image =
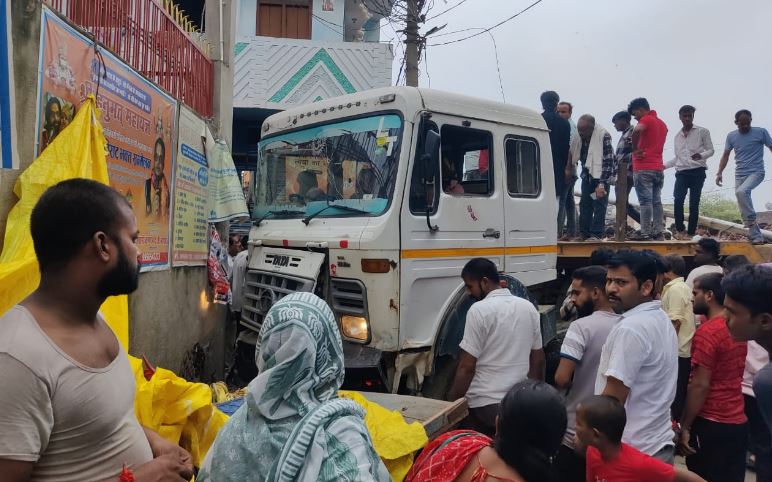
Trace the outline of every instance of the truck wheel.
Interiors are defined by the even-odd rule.
[[[424,397],[440,400],[447,400],[447,396],[453,382],[458,362],[450,355],[438,357],[435,361],[435,365],[434,370],[431,376],[427,377],[424,381],[421,392]]]

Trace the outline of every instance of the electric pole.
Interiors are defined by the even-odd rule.
[[[418,31],[418,26],[420,19],[420,13],[424,6],[425,0],[406,0],[406,7],[407,15],[405,33],[406,38],[405,63],[406,85],[416,87],[418,86],[418,66],[420,59],[421,38]]]

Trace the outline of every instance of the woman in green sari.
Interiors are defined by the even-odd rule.
[[[364,421],[364,411],[354,402],[338,398],[337,393],[344,379],[344,365],[341,339],[333,313],[324,301],[311,293],[296,293],[287,296],[273,306],[265,318],[259,337],[256,358],[259,374],[249,385],[245,403],[221,430],[202,465],[197,482],[248,481],[286,482],[293,481],[388,481],[391,477],[375,451]]]

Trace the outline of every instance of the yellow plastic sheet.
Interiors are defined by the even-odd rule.
[[[200,467],[218,432],[228,419],[227,415],[219,411],[212,403],[212,392],[207,384],[189,382],[165,369],[158,367],[149,381],[145,379],[141,359],[129,356],[135,377],[137,386],[135,405],[135,411],[140,424],[157,432],[168,441],[178,444],[190,452],[195,466]]]
[[[39,271],[30,232],[30,217],[33,207],[46,189],[62,181],[77,177],[90,179],[109,185],[106,158],[106,142],[93,96],[89,96],[83,103],[74,119],[18,178],[13,191],[20,200],[9,212],[0,263],[0,314],[4,313],[36,289],[40,280]],[[107,299],[101,310],[107,321],[124,347],[128,350],[128,304],[126,295]]]
[[[417,422],[408,424],[399,412],[390,410],[368,400],[361,393],[349,391],[340,391],[339,396],[355,401],[366,410],[365,422],[372,439],[376,451],[383,460],[394,482],[402,482],[413,464],[414,453],[426,445],[428,438],[422,425]]]

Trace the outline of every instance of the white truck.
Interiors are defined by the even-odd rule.
[[[540,114],[524,108],[433,90],[404,87],[393,87],[362,92],[280,112],[265,120],[259,145],[249,259],[241,324],[248,329],[240,339],[253,342],[269,307],[287,293],[310,290],[329,302],[338,319],[346,351],[347,373],[362,369],[375,369],[388,389],[395,392],[403,380],[418,389],[442,358],[457,351],[470,301],[464,292],[460,272],[465,263],[476,256],[492,259],[513,286],[542,284],[556,278],[556,200],[548,130]]]

